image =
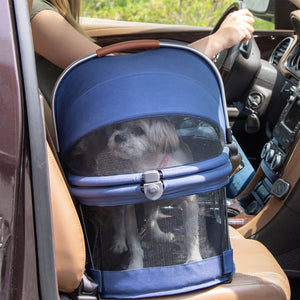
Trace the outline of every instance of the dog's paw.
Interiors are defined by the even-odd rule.
[[[142,269],[143,267],[143,257],[140,257],[136,258],[130,259],[129,266],[128,264],[128,269],[132,270],[135,269]]]
[[[137,269],[142,269],[143,267],[143,262],[137,261],[133,261],[129,263],[128,268],[128,269],[132,270]]]
[[[161,232],[156,232],[153,236],[156,241],[165,242],[171,242],[175,241],[175,235],[173,233],[169,232],[167,233],[160,231]]]
[[[171,242],[175,241],[175,235],[173,233],[169,232],[167,233],[165,233],[166,241]]]
[[[202,260],[202,257],[198,249],[193,251],[188,254],[187,259],[185,263],[189,263]]]
[[[128,251],[128,249],[127,245],[125,241],[121,242],[122,241],[118,241],[114,242],[110,249],[111,249],[112,252],[118,254],[124,253],[124,252]]]

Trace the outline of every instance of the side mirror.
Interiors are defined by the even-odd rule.
[[[245,3],[250,11],[256,16],[267,21],[273,22],[274,24],[275,8],[275,0],[244,0]]]

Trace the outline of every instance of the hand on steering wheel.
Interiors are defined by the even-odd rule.
[[[239,1],[230,6],[217,23],[213,30],[212,29],[211,35],[214,35],[214,39],[222,41],[222,45],[220,47],[221,51],[217,54],[214,60],[221,73],[229,73],[237,57],[241,53],[247,55],[251,50],[251,46],[253,38],[252,35],[254,28],[253,29],[254,18],[251,12],[245,8],[244,2]]]
[[[223,48],[228,49],[232,47],[241,42],[243,43],[248,41],[252,36],[254,30],[253,26],[254,20],[252,13],[248,9],[243,9],[239,10],[231,11],[220,25],[219,29],[213,34],[219,35],[223,42]]]

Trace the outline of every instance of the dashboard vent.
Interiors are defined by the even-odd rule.
[[[289,66],[297,71],[300,70],[300,53],[295,53],[297,54],[293,55],[290,61]]]
[[[278,65],[283,56],[284,56],[291,46],[294,40],[294,38],[290,37],[286,37],[288,38],[283,39],[275,48],[269,60],[270,63],[276,66]]]

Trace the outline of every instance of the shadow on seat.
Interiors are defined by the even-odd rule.
[[[172,296],[155,298],[156,299],[196,299],[217,300],[238,299],[247,300],[258,299],[263,300],[290,299],[290,289],[287,277],[279,265],[269,251],[258,241],[246,239],[234,229],[230,228],[230,238],[233,250],[236,272],[231,283],[221,284],[211,288],[196,291]],[[47,147],[48,155],[49,173],[53,220],[53,228],[57,276],[59,291],[67,293],[73,293],[77,291],[82,279],[84,272],[86,255],[84,237],[78,216],[68,189],[61,169],[49,145]]]

